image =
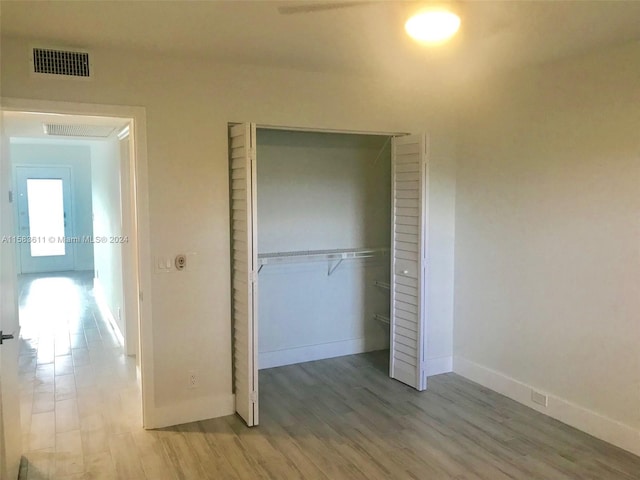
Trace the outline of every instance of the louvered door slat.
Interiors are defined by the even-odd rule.
[[[424,134],[393,138],[392,155],[392,228],[391,330],[390,376],[419,390],[426,389],[425,341],[426,307],[425,271],[426,259],[426,201],[427,197],[426,154],[426,139]]]
[[[229,130],[230,190],[232,237],[231,257],[232,263],[232,303],[234,354],[234,383],[236,412],[244,419],[248,426],[258,425],[258,412],[257,393],[258,389],[257,350],[257,284],[254,280],[257,266],[256,217],[255,125],[250,124],[232,125]]]

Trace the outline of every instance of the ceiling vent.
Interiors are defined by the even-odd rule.
[[[33,50],[33,71],[36,73],[68,76],[73,77],[82,77],[86,78],[90,77],[90,67],[89,54],[85,52],[35,48]]]
[[[106,138],[110,136],[116,128],[112,126],[98,125],[84,125],[62,124],[53,124],[45,123],[43,126],[45,135],[55,136],[78,137],[93,137]]]

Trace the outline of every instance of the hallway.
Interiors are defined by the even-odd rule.
[[[136,379],[135,359],[125,356],[112,328],[101,316],[92,293],[92,272],[71,272],[45,275],[23,275],[19,280],[20,296],[19,301],[21,332],[20,373],[20,391],[24,457],[20,479],[61,478],[116,478],[116,466],[112,455],[128,450],[133,453],[134,433],[146,433],[142,430],[140,393]]]

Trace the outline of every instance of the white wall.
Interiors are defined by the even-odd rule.
[[[257,154],[258,253],[357,248],[388,248],[390,241],[390,147],[387,137],[258,130]],[[388,328],[373,320],[374,313],[388,314],[389,294],[374,285],[374,279],[389,280],[389,257],[385,255],[376,259],[344,261],[329,277],[329,261],[309,261],[284,265],[265,265],[260,273],[259,292],[259,347],[261,368],[380,349],[388,347]]]
[[[115,322],[123,337],[126,332],[125,324],[126,320],[124,302],[122,252],[123,244],[110,239],[122,237],[122,221],[120,171],[120,147],[118,139],[114,137],[104,141],[96,141],[91,143],[91,174],[93,213],[93,229],[95,238],[106,238],[107,242],[97,242],[93,244],[95,269],[94,282],[97,297]]]
[[[429,226],[432,250],[430,284],[442,291],[430,299],[429,351],[451,356],[453,243],[454,165],[450,98],[437,92],[425,92],[422,85],[399,85],[388,80],[260,67],[212,64],[201,59],[194,60],[127,51],[92,50],[95,77],[88,81],[47,80],[29,74],[29,40],[2,39],[1,54],[2,96],[119,105],[137,105],[146,107],[148,151],[151,253],[154,257],[196,251],[198,260],[183,272],[152,275],[152,291],[144,293],[153,310],[154,399],[155,410],[147,413],[156,419],[156,425],[190,420],[228,413],[232,409],[228,175],[227,124],[234,121],[253,121],[263,124],[370,131],[430,132],[432,137],[432,182],[438,186],[430,191],[432,222]],[[200,388],[189,390],[187,381],[190,370],[200,373]]]
[[[71,188],[73,201],[72,209],[73,215],[73,236],[80,237],[91,237],[93,233],[92,217],[91,166],[91,151],[87,145],[74,145],[72,141],[66,140],[57,141],[53,140],[27,139],[17,138],[11,140],[10,155],[13,166],[44,166],[67,165],[71,167],[72,175],[72,184]],[[93,270],[94,264],[93,247],[91,243],[81,242],[66,245],[74,248],[75,270]]]
[[[388,137],[297,132],[258,129],[258,206],[259,252],[267,252],[366,247],[388,247],[390,243],[390,147]]]
[[[531,405],[529,386],[552,395],[550,408],[540,410],[640,454],[640,103],[640,44],[634,44],[515,73],[511,77],[478,86],[464,100],[461,123],[456,207],[455,328],[456,370]]]

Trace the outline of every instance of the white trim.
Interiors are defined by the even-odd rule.
[[[109,105],[1,97],[0,104],[3,111],[11,111],[41,113],[50,113],[64,115],[97,116],[122,118],[131,120],[131,140],[134,146],[135,154],[131,161],[133,163],[131,183],[132,196],[135,200],[135,206],[131,212],[137,225],[137,232],[131,232],[129,246],[137,259],[137,265],[131,265],[127,273],[133,277],[132,290],[125,292],[125,298],[139,303],[139,328],[143,427],[152,429],[157,423],[154,418],[155,408],[154,385],[153,337],[151,303],[151,269],[148,180],[146,124],[146,111],[144,107]],[[139,300],[144,291],[144,301]]]
[[[94,296],[101,315],[109,322],[122,347],[125,345],[123,334],[115,319],[113,313],[109,307],[103,287],[99,278],[94,276]]]
[[[256,124],[256,129],[261,130],[280,130],[296,132],[317,133],[330,133],[352,135],[388,136],[390,137],[399,136],[405,136],[410,134],[401,132],[382,132],[372,131],[350,130],[306,127],[295,127],[279,125],[260,124]],[[229,125],[237,124],[243,122],[230,122]]]
[[[130,127],[131,126],[127,125],[121,129],[117,134],[117,138],[121,141],[125,139],[129,136],[130,132]]]
[[[155,423],[146,427],[149,428],[160,428],[229,415],[235,414],[235,399],[233,394],[223,395],[200,397],[178,403],[156,408],[152,413]]]
[[[497,392],[533,409],[598,438],[640,456],[640,431],[620,422],[559,397],[548,394],[548,406],[544,407],[531,401],[531,390],[541,390],[499,372],[473,362],[457,355],[454,359],[454,372],[485,387]]]
[[[20,465],[22,432],[20,418],[20,402],[19,395],[7,395],[10,388],[18,392],[18,366],[16,361],[7,366],[6,359],[0,381],[0,401],[0,478],[17,478]],[[17,249],[8,243],[0,244],[0,281],[2,290],[0,294],[0,326],[7,330],[19,330],[18,313],[18,300],[16,263],[15,254]],[[9,141],[5,135],[3,122],[0,116],[0,197],[0,235],[14,235],[17,222],[12,205],[7,201],[6,192],[12,188],[12,172],[8,161],[4,160],[9,158]],[[0,365],[3,355],[7,359],[18,357],[18,341],[6,343],[0,353]],[[5,399],[1,398],[3,389],[5,393]]]
[[[293,348],[259,353],[259,369],[263,369],[305,362],[338,357],[346,355],[356,354],[385,349],[388,347],[388,340],[383,337],[375,339],[356,339],[325,343]]]
[[[136,284],[137,272],[133,270],[138,266],[138,261],[135,248],[122,248],[121,252],[124,325],[124,335],[125,341],[124,346],[126,355],[139,357],[139,350],[140,346],[138,321],[139,317],[139,297],[132,300],[126,297],[125,292],[131,292],[131,296],[136,295],[137,289]],[[119,156],[119,162],[118,169],[120,181],[120,185],[131,185],[135,176],[135,164],[133,160],[135,156],[134,145],[130,138],[131,126],[129,123],[121,133],[127,132],[118,142]],[[132,190],[121,190],[121,234],[127,238],[132,238],[136,229],[135,199]],[[123,142],[127,142],[128,148],[127,154],[123,155]],[[139,366],[139,360],[135,361]]]
[[[446,356],[444,357],[440,357],[428,359],[426,361],[426,373],[427,377],[453,372],[453,356]]]

